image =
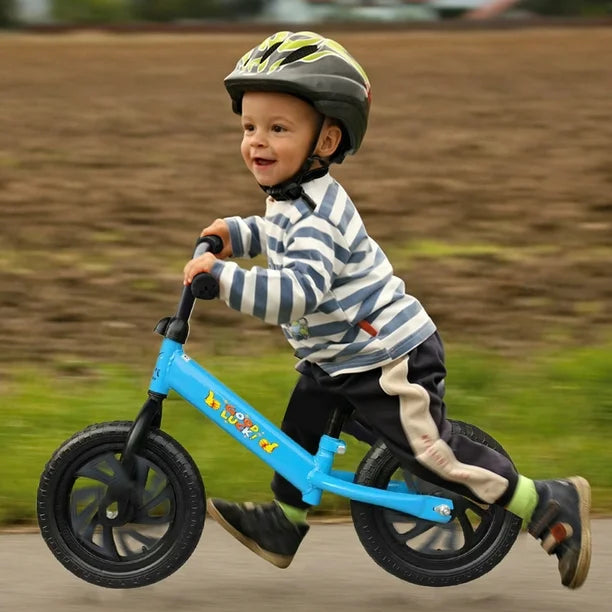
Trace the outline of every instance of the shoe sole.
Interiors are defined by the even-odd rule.
[[[587,480],[581,477],[577,476],[568,479],[576,488],[579,498],[579,507],[581,526],[581,544],[580,551],[574,574],[567,587],[571,589],[575,589],[581,586],[586,580],[590,567],[592,542],[591,541],[590,520],[591,498],[591,488]]]
[[[259,556],[275,566],[282,569],[287,568],[293,560],[293,556],[282,555],[265,550],[253,540],[240,532],[227,521],[215,506],[210,498],[207,502],[207,510],[210,516],[223,528],[242,544]]]

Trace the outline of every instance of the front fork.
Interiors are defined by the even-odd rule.
[[[128,473],[132,473],[135,466],[134,458],[142,448],[148,432],[152,428],[159,428],[161,424],[162,412],[162,403],[166,396],[149,390],[147,399],[138,414],[131,427],[122,455],[121,462]]]
[[[162,403],[166,396],[149,390],[148,397],[134,421],[130,430],[120,459],[121,469],[117,471],[107,490],[98,510],[98,518],[103,525],[118,526],[130,522],[135,512],[143,501],[139,499],[140,489],[137,482],[137,472],[136,457],[144,447],[147,435],[151,428],[157,429],[161,426],[162,408]],[[143,487],[147,483],[142,483]]]

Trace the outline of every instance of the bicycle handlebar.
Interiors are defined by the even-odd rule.
[[[193,278],[191,285],[183,287],[175,316],[162,318],[155,328],[155,332],[167,338],[185,344],[189,331],[189,320],[196,298],[210,300],[218,296],[219,292],[218,281],[208,273],[200,273]],[[193,257],[197,257],[209,251],[214,254],[219,253],[223,247],[223,241],[219,236],[212,235],[199,238],[196,244]]]
[[[208,251],[214,254],[220,253],[223,248],[223,242],[221,238],[217,235],[205,235],[207,236],[202,236],[197,240],[195,249],[193,257],[197,257]]]
[[[217,280],[210,274],[205,272],[197,275],[193,278],[190,288],[194,298],[209,300],[216,298],[219,294],[219,288]],[[209,235],[198,238],[194,252],[193,259],[207,252],[215,254],[219,253],[223,247],[223,241],[218,235]]]

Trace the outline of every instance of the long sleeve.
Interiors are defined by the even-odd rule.
[[[312,216],[295,225],[287,236],[287,243],[283,250],[283,265],[277,269],[266,269],[256,266],[249,270],[242,269],[234,262],[217,262],[211,272],[220,281],[220,297],[232,308],[257,317],[269,323],[276,324],[288,323],[316,310],[330,289],[334,279],[334,263],[337,259],[337,240],[344,240],[338,230],[323,219]]]
[[[225,218],[225,220],[228,225],[233,254],[234,257],[242,257],[251,258],[261,254],[266,254],[267,250],[267,244],[264,219],[259,216],[252,216],[245,218],[236,216]]]

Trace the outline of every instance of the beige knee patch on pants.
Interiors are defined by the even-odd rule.
[[[422,386],[408,382],[408,358],[402,358],[382,367],[380,382],[381,387],[388,396],[398,395],[400,407],[400,420],[403,430],[417,460],[428,469],[446,480],[462,484],[468,488],[479,498],[488,503],[493,503],[505,492],[509,484],[507,479],[484,468],[462,463],[455,456],[451,448],[440,438],[438,430],[429,410],[429,394]]]

